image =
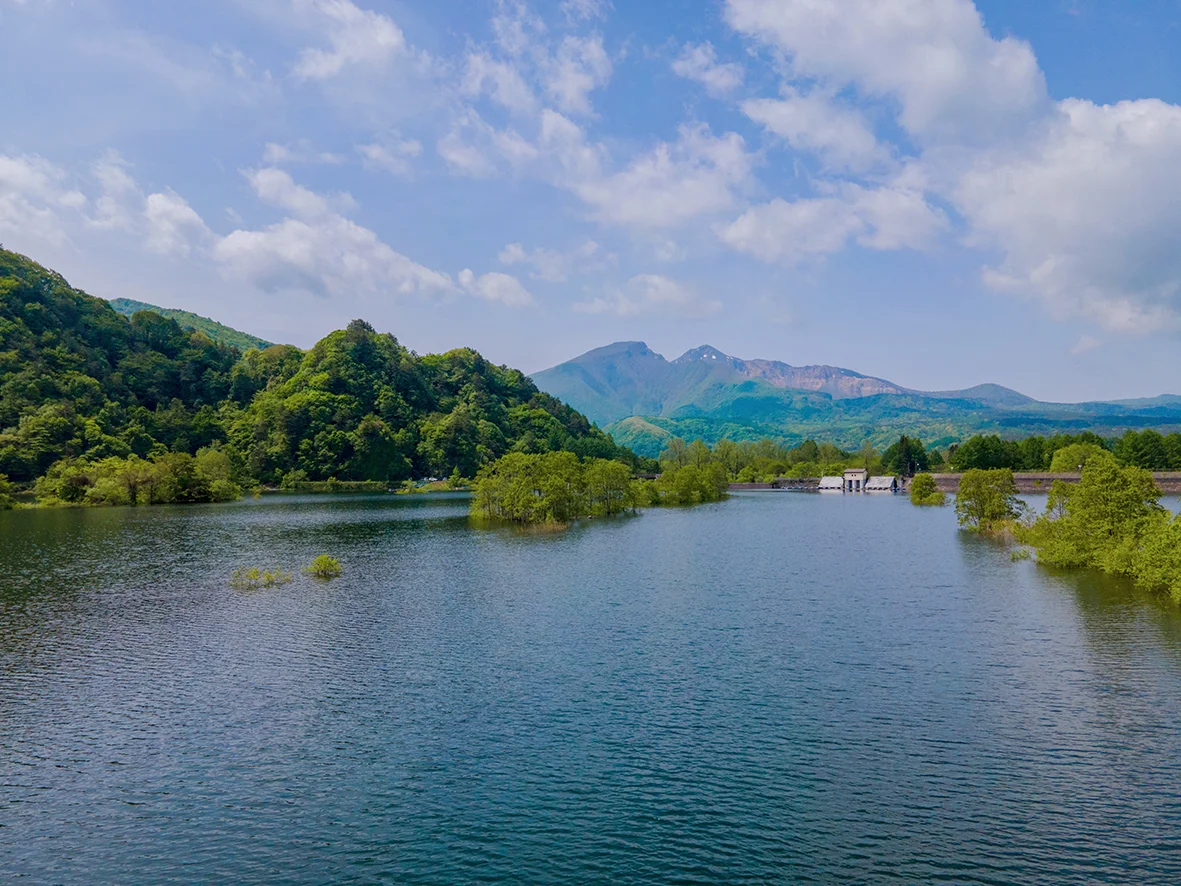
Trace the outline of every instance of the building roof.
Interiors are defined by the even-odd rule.
[[[845,475],[856,474],[866,474],[869,472],[865,469],[854,469],[846,469],[844,472]]]
[[[897,478],[893,476],[877,476],[869,479],[865,487],[866,490],[870,490],[879,489],[888,490],[893,488]]]
[[[842,477],[833,477],[822,477],[819,486],[820,489],[843,489],[844,481]]]

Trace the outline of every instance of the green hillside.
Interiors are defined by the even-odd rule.
[[[772,361],[740,360],[708,347],[697,348],[670,362],[640,342],[622,342],[595,350],[534,376],[539,386],[601,423],[619,442],[644,455],[655,456],[671,435],[713,443],[723,439],[739,441],[772,437],[793,446],[807,439],[828,441],[848,449],[857,449],[867,440],[881,449],[902,435],[917,436],[931,444],[946,445],[980,433],[994,433],[1009,438],[1091,431],[1115,437],[1130,429],[1155,428],[1169,431],[1181,429],[1181,398],[1165,396],[1143,401],[1071,404],[1041,403],[1002,386],[986,384],[959,391],[923,392],[909,390],[888,381],[837,367],[821,366],[796,367]]]
[[[0,250],[0,473],[18,482],[32,482],[62,460],[76,459],[86,464],[109,458],[159,459],[169,453],[223,452],[229,459],[235,484],[276,483],[293,471],[310,479],[394,481],[431,474],[472,476],[481,464],[511,451],[538,452],[565,450],[586,456],[635,460],[576,411],[540,391],[520,371],[493,365],[468,348],[420,357],[360,320],[327,336],[306,353],[286,344],[242,352],[152,312],[138,312],[130,320],[106,302],[71,287],[61,276],[16,253]],[[85,472],[68,473],[58,463],[55,476],[86,477]]]
[[[138,311],[148,311],[176,321],[182,328],[201,332],[214,341],[245,351],[251,349],[264,349],[272,346],[272,343],[215,321],[183,310],[163,308],[146,303],[125,298],[117,298],[109,301],[110,305],[119,313],[129,318]]]

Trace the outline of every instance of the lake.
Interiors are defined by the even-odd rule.
[[[1067,883],[1181,883],[1181,610],[1117,580],[1052,572],[957,530],[951,509],[915,509],[903,498],[765,492],[740,494],[720,504],[582,524],[562,534],[472,530],[463,497],[272,497],[219,507],[0,512],[0,880],[36,883],[600,883],[637,884],[862,882]],[[247,593],[227,586],[237,565],[292,567],[292,585]],[[345,576],[327,585],[297,574],[318,553],[340,557]]]

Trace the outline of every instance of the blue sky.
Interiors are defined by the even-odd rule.
[[[1181,392],[1181,53],[1181,4],[1175,0],[977,0],[617,0],[395,2],[391,0],[1,0],[0,242],[54,267],[87,291],[193,310],[263,336],[304,345],[360,316],[422,353],[469,344],[492,358],[533,372],[610,341],[640,339],[670,357],[706,342],[734,355],[841,365],[917,388],[951,388],[992,380],[1044,399],[1073,400]]]

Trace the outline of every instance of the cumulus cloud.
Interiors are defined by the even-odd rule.
[[[701,83],[712,96],[724,96],[743,84],[744,75],[743,68],[735,63],[719,63],[715,49],[710,42],[696,45],[686,44],[681,54],[672,64],[672,70],[679,76]]]
[[[85,205],[86,199],[80,192],[66,185],[66,172],[38,155],[12,156],[0,155],[0,233],[22,233],[57,244],[69,239],[62,213],[71,213]]]
[[[306,80],[324,80],[340,74],[346,67],[357,66],[379,67],[406,50],[406,41],[400,28],[387,16],[368,10],[364,10],[349,0],[297,0],[297,4],[317,19],[326,32],[331,49],[309,48],[302,52],[294,69],[296,77]]]
[[[455,289],[448,275],[424,267],[392,249],[373,232],[338,214],[331,213],[316,219],[288,218],[259,230],[236,230],[217,243],[212,252],[215,260],[236,276],[265,291],[306,291],[325,296],[349,296],[359,294],[434,294]]]
[[[904,177],[890,185],[870,188],[848,182],[830,195],[792,201],[777,198],[766,204],[749,209],[734,222],[719,229],[720,238],[733,248],[766,261],[796,261],[835,254],[852,242],[875,250],[922,249],[930,247],[947,224],[945,216],[928,204],[921,189],[909,186]]]
[[[571,189],[591,207],[594,217],[603,221],[652,228],[672,227],[702,215],[717,212],[733,205],[736,190],[747,183],[751,173],[752,159],[739,135],[731,133],[716,137],[703,125],[681,127],[679,141],[660,144],[648,153],[638,157],[625,169],[615,174],[573,182]]]
[[[798,150],[817,154],[831,170],[863,172],[879,164],[889,155],[879,144],[872,127],[864,114],[853,108],[841,105],[830,96],[819,91],[804,94],[789,86],[784,88],[782,97],[775,99],[754,99],[743,102],[740,108],[748,117]]]
[[[148,250],[159,254],[186,257],[190,256],[194,248],[211,240],[213,235],[199,214],[180,196],[170,191],[166,193],[155,193],[146,197],[143,214],[146,227],[145,245]]]
[[[993,39],[972,0],[847,0],[841,3],[817,3],[813,0],[727,0],[726,15],[733,28],[787,53],[795,75],[858,88],[867,97],[891,97],[900,103],[899,121],[910,133],[928,140],[951,140],[957,143],[994,141],[1000,133],[1019,131],[1043,112],[1048,102],[1044,79],[1030,45],[1014,38]]]
[[[704,298],[692,288],[665,276],[649,274],[644,274],[631,278],[626,285],[607,296],[573,304],[573,311],[590,314],[611,314],[621,317],[633,317],[650,313],[659,313],[698,319],[717,313],[722,309],[722,303],[715,299]]]
[[[458,274],[459,285],[471,295],[480,299],[516,308],[528,306],[534,304],[533,296],[529,292],[514,276],[497,272],[487,273],[478,277],[470,269],[465,269]]]
[[[829,97],[842,89],[895,113],[918,154],[907,165],[922,172],[923,183],[903,189],[874,182],[820,182],[821,195],[812,200],[778,201],[752,210],[719,233],[731,246],[772,261],[830,253],[847,241],[875,248],[902,248],[927,241],[940,215],[929,206],[942,200],[953,209],[964,226],[966,242],[995,254],[982,276],[991,288],[1037,297],[1055,317],[1083,316],[1108,329],[1134,333],[1181,328],[1181,252],[1174,246],[1181,219],[1181,107],[1150,98],[1102,106],[1076,98],[1052,102],[1032,49],[1020,39],[992,37],[972,0],[854,0],[838,5],[799,0],[727,0],[727,17],[733,27],[785,55],[790,75],[820,84],[806,95],[787,84],[782,98],[746,101],[743,111],[798,149],[818,154],[833,171],[866,171],[877,154],[864,118],[835,115]]]
[[[989,270],[985,279],[994,286],[1039,294],[1057,316],[1083,315],[1112,330],[1139,332],[1176,327],[1181,301],[1181,250],[1177,249],[1177,232],[1181,227],[1181,107],[1154,100],[1130,101],[1107,107],[1073,99],[1064,103],[1038,136],[1019,147],[978,154],[956,182],[953,198],[970,223],[976,243],[1000,249],[1004,261]]]

